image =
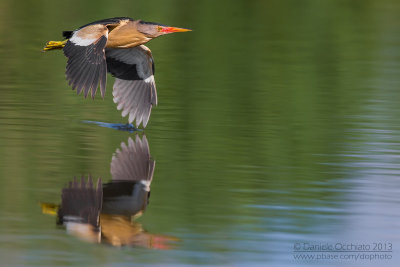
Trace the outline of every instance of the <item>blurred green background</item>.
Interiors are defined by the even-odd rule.
[[[82,1],[0,0],[0,217],[0,256],[5,266],[90,266],[129,266],[133,263],[167,265],[211,265],[272,264],[283,266],[308,264],[293,259],[293,243],[300,240],[324,242],[343,240],[388,241],[400,243],[395,233],[399,230],[398,199],[400,184],[399,146],[400,56],[400,2],[395,0],[371,1],[298,0],[270,1],[103,1]],[[162,37],[148,43],[155,60],[159,105],[153,109],[149,123],[145,131],[156,166],[149,208],[140,220],[147,231],[176,236],[183,240],[174,251],[160,251],[131,248],[120,249],[86,244],[56,228],[54,218],[41,214],[39,201],[60,202],[61,188],[75,176],[91,174],[104,180],[110,179],[109,168],[112,154],[131,134],[81,123],[81,120],[125,123],[112,100],[112,79],[109,75],[105,100],[98,95],[94,101],[75,94],[67,84],[64,73],[66,60],[61,51],[42,53],[41,49],[48,40],[61,40],[62,30],[72,30],[92,21],[115,16],[125,16],[179,27],[192,28],[193,32]],[[397,260],[384,261],[385,266],[396,266]]]

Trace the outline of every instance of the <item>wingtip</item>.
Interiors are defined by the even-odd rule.
[[[144,118],[142,122],[143,128],[147,128],[146,127],[148,123],[148,119]]]

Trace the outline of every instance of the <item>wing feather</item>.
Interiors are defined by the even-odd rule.
[[[137,127],[142,123],[144,128],[147,125],[151,111],[153,105],[157,105],[157,96],[156,87],[154,79],[154,65],[152,55],[149,49],[144,44],[136,47],[125,49],[118,49],[110,48],[106,49],[107,71],[111,73],[116,79],[113,88],[114,101],[117,105],[118,110],[122,110],[122,117],[129,115],[128,120],[131,124],[134,120]]]
[[[69,186],[62,189],[62,199],[61,206],[58,212],[59,219],[59,223],[62,223],[69,218],[74,218],[77,222],[82,223],[89,223],[95,227],[99,227],[99,215],[101,210],[102,202],[102,188],[101,179],[98,180],[97,187],[94,187],[92,179],[90,175],[86,184],[83,176],[80,182],[74,177],[74,181],[69,183]]]
[[[68,57],[66,71],[66,75],[69,85],[80,94],[83,90],[85,98],[86,98],[90,91],[93,99],[100,83],[101,94],[104,99],[105,92],[107,68],[105,54],[105,48],[108,36],[108,28],[104,25],[98,24],[94,24],[79,29],[73,32],[72,36],[63,49],[65,56]]]
[[[151,159],[149,147],[147,140],[145,135],[141,140],[139,136],[136,136],[135,142],[129,137],[127,146],[123,141],[121,144],[121,149],[117,149],[115,154],[113,155],[111,163],[111,173],[113,181],[139,181],[143,180],[147,181],[151,181],[153,176],[155,161]]]

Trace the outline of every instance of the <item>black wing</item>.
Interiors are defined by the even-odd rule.
[[[83,90],[85,99],[91,90],[91,97],[94,98],[100,82],[101,95],[104,98],[106,87],[107,68],[105,54],[105,48],[108,36],[108,29],[105,25],[95,24],[74,31],[71,37],[68,41],[63,49],[65,56],[68,58],[66,70],[66,77],[73,89],[76,90],[79,95]]]
[[[122,111],[122,116],[124,117],[129,114],[129,122],[136,120],[137,128],[143,121],[143,127],[146,127],[151,113],[152,106],[157,104],[157,95],[154,77],[154,64],[151,52],[146,46],[141,45],[136,47],[125,49],[106,49],[107,70],[116,78],[113,89],[114,102],[118,104],[117,108]]]
[[[82,176],[80,183],[74,177],[74,181],[69,183],[69,186],[62,189],[62,197],[61,206],[58,212],[58,223],[61,224],[65,222],[73,221],[82,224],[89,224],[97,228],[99,227],[99,217],[102,205],[102,200],[103,196],[101,179],[99,179],[96,186],[94,185],[91,177],[89,177],[87,184]]]

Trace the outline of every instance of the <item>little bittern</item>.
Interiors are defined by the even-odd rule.
[[[85,99],[90,91],[93,99],[99,86],[103,99],[105,94],[107,71],[116,78],[113,88],[114,101],[117,105],[118,110],[122,110],[123,117],[129,114],[129,124],[135,120],[137,128],[143,122],[143,128],[147,125],[152,107],[157,104],[157,96],[154,75],[154,63],[151,51],[143,44],[161,35],[177,32],[191,31],[188,29],[165,26],[157,23],[136,20],[126,17],[116,17],[102,20],[87,24],[73,31],[64,31],[63,36],[67,39],[63,41],[49,41],[43,50],[63,49],[64,54],[68,59],[66,69],[66,77],[73,90],[80,94],[83,90]]]

